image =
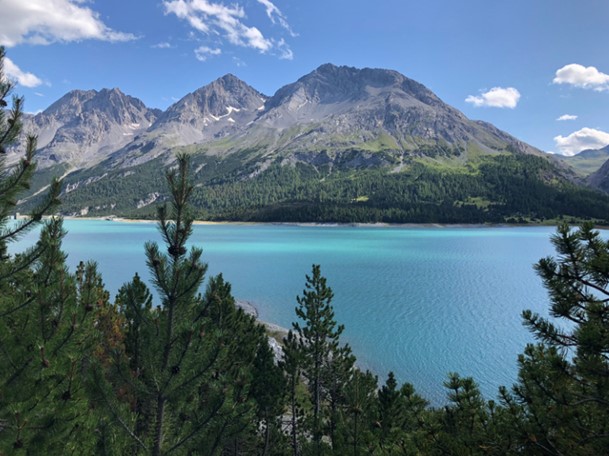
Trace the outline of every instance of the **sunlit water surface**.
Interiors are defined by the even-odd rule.
[[[394,371],[399,380],[413,383],[418,391],[435,404],[445,402],[446,392],[442,385],[449,371],[474,377],[488,399],[496,396],[498,385],[511,385],[516,377],[516,357],[533,338],[521,323],[521,311],[526,308],[547,315],[548,301],[547,294],[531,266],[541,258],[554,253],[550,240],[554,227],[435,228],[313,226],[223,224],[195,226],[192,243],[203,248],[210,274],[222,273],[231,284],[235,297],[254,303],[262,319],[288,328],[295,317],[294,307],[313,263],[319,264],[335,294],[333,303],[337,320],[345,325],[344,340],[352,346],[361,367],[370,369],[384,380],[388,371]],[[68,220],[64,223],[68,233],[63,244],[72,271],[81,260],[94,259],[98,264],[106,286],[112,295],[136,272],[148,279],[143,245],[146,240],[160,240],[155,224],[108,221]],[[35,240],[37,234],[33,233],[10,247],[12,251],[18,251]]]

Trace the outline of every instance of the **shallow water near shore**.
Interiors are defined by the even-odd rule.
[[[203,248],[210,275],[221,273],[232,284],[234,297],[254,303],[262,320],[290,328],[295,315],[296,296],[300,294],[313,263],[319,264],[335,294],[333,303],[337,321],[346,327],[343,340],[351,345],[361,367],[372,369],[383,382],[389,371],[394,371],[399,380],[413,383],[418,391],[435,405],[445,402],[446,392],[442,385],[449,371],[475,377],[487,399],[495,397],[499,385],[511,385],[517,376],[516,357],[533,338],[521,324],[520,312],[526,308],[546,315],[549,303],[547,294],[532,267],[541,257],[555,254],[550,242],[554,227],[377,227],[206,224],[195,226],[191,242]],[[94,259],[98,264],[106,286],[112,295],[137,272],[145,279],[149,277],[145,264],[144,241],[160,239],[154,223],[127,223],[99,220],[66,220],[65,227],[68,231],[64,244],[71,270],[82,260]],[[33,242],[37,236],[32,233],[10,248],[14,252]]]

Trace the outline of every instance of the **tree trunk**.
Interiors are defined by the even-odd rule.
[[[291,429],[293,456],[299,456],[297,434],[297,415],[296,392],[296,375],[292,378],[291,393],[291,409],[292,413],[291,424],[292,424]]]
[[[165,400],[163,396],[159,393],[157,400],[157,412],[153,452],[153,456],[161,456],[161,449],[163,438],[163,426],[164,416]]]
[[[270,427],[268,415],[266,419],[265,439],[264,446],[262,454],[262,456],[266,456],[268,452],[269,445],[270,439]]]

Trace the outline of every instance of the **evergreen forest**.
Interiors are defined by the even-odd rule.
[[[194,188],[189,202],[197,219],[223,221],[345,223],[495,223],[519,224],[564,221],[593,221],[606,225],[609,212],[609,198],[601,192],[575,184],[561,175],[557,165],[543,157],[508,152],[477,157],[465,163],[436,162],[429,158],[405,157],[405,170],[390,173],[386,167],[361,169],[299,162],[287,166],[279,156],[260,173],[251,161],[257,151],[242,151],[220,158],[199,153],[190,153]],[[68,185],[78,190],[61,192],[61,214],[76,215],[101,216],[112,215],[143,219],[155,219],[154,204],[146,204],[144,195],[156,195],[156,203],[170,201],[170,193],[159,184],[164,181],[165,157],[160,157],[128,170],[106,164],[77,171],[67,177]],[[41,194],[32,195],[47,185],[53,174],[62,175],[66,168],[62,164],[36,174],[29,196],[19,210],[29,210],[42,199]],[[387,154],[386,161],[396,159]]]
[[[357,367],[356,354],[340,339],[344,328],[335,318],[332,305],[333,293],[319,265],[313,265],[295,302],[295,323],[282,342],[282,356],[273,354],[265,328],[235,305],[230,286],[220,275],[209,278],[201,250],[188,245],[195,213],[191,203],[200,195],[191,181],[191,164],[187,156],[177,155],[176,166],[166,173],[168,199],[156,213],[163,244],[145,243],[145,254],[152,281],[146,285],[137,274],[128,278],[115,297],[108,294],[94,261],[82,262],[75,271],[68,270],[61,242],[65,234],[60,217],[42,217],[57,212],[62,184],[54,179],[25,219],[10,220],[20,196],[34,179],[36,138],[29,136],[20,163],[10,167],[4,163],[5,151],[20,135],[24,99],[11,96],[12,84],[3,77],[0,52],[0,455],[291,455],[601,455],[609,453],[609,244],[589,222],[575,229],[561,223],[552,239],[557,256],[541,259],[534,267],[549,293],[552,321],[524,310],[522,320],[536,338],[517,359],[519,373],[515,385],[500,388],[495,399],[483,398],[474,379],[447,372],[445,406],[433,408],[409,383],[399,384],[391,372],[381,378]],[[9,255],[7,245],[38,225],[41,229],[38,242],[19,254]]]

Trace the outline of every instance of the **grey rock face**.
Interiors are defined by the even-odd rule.
[[[462,113],[441,101],[435,94],[421,84],[402,75],[396,71],[370,68],[361,69],[325,64],[292,84],[282,87],[266,102],[265,109],[242,136],[241,147],[254,137],[257,142],[266,141],[269,148],[278,151],[328,150],[338,152],[358,148],[364,151],[386,150],[419,153],[437,146],[465,150],[472,146],[485,152],[503,150],[510,145],[512,151],[531,153],[540,152],[488,124],[469,120]]]
[[[107,154],[120,148],[132,141],[134,137],[148,129],[156,119],[159,114],[158,110],[150,110],[138,99],[125,95],[118,89],[103,89],[99,91],[92,90],[84,91],[77,90],[70,92],[42,112],[28,119],[25,123],[24,131],[38,134],[38,150],[37,159],[40,167],[45,167],[60,162],[77,168],[90,166],[104,159]]]
[[[183,145],[221,138],[243,128],[257,116],[268,98],[233,75],[229,74],[187,95],[167,109],[159,118],[151,130],[157,136],[172,136],[172,145]]]
[[[364,166],[385,166],[385,159],[376,159],[372,154],[382,151],[403,155],[428,155],[439,149],[464,159],[471,148],[479,152],[541,153],[487,123],[469,120],[462,113],[443,102],[426,87],[392,70],[347,67],[325,64],[291,84],[282,87],[270,98],[257,91],[233,75],[228,74],[187,95],[163,112],[149,109],[139,100],[125,95],[117,89],[74,91],[67,94],[43,112],[28,120],[28,128],[39,136],[39,161],[43,167],[59,162],[67,163],[74,168],[90,167],[111,156],[113,166],[129,167],[145,162],[182,146],[194,146],[192,150],[204,150],[208,153],[221,155],[244,150],[254,150],[264,156],[263,161],[279,155],[289,163],[297,161],[313,162],[323,156],[330,160],[344,160]]]

